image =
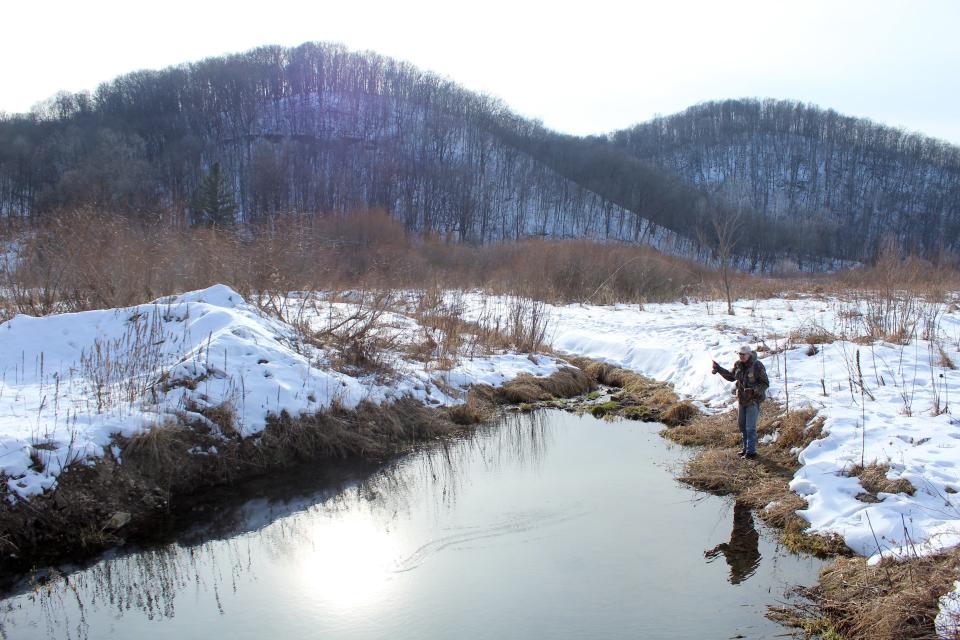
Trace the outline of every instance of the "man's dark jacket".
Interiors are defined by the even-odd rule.
[[[731,371],[718,366],[717,371],[723,378],[731,382],[736,382],[736,394],[740,405],[759,404],[764,397],[769,386],[769,381],[764,366],[754,351],[746,364],[737,359]]]

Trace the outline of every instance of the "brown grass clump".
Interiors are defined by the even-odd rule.
[[[668,426],[673,427],[687,424],[696,417],[700,415],[699,409],[689,401],[684,401],[675,403],[667,408],[663,413],[661,417],[661,421]]]
[[[903,493],[909,495],[914,495],[915,489],[908,479],[901,478],[891,479],[887,476],[891,468],[887,465],[874,462],[865,466],[855,465],[848,471],[848,476],[858,478],[865,491],[876,500],[878,493]]]
[[[493,408],[492,399],[485,399],[478,393],[471,390],[466,401],[462,404],[452,406],[447,409],[447,414],[450,420],[456,424],[461,425],[472,425],[480,423],[491,418],[493,413]]]
[[[268,418],[267,426],[256,446],[256,455],[271,465],[284,464],[326,457],[342,458],[360,456],[371,459],[380,459],[398,452],[418,442],[428,441],[452,432],[452,426],[441,419],[440,415],[408,397],[389,405],[362,403],[353,410],[347,410],[336,406],[326,411],[294,417],[286,412]]]
[[[840,558],[821,572],[819,585],[811,590],[809,594],[840,637],[850,640],[904,640],[937,638],[934,621],[939,610],[939,598],[951,590],[960,568],[960,557],[956,550],[946,554],[922,558],[916,557],[903,561],[886,559],[874,566],[868,566],[865,557]]]
[[[735,411],[709,415],[702,414],[697,416],[686,424],[663,430],[660,434],[675,442],[687,446],[704,446],[716,448],[732,448],[739,447],[741,443],[741,436],[737,424],[737,415]]]
[[[788,336],[790,341],[796,344],[807,344],[812,345],[831,344],[838,339],[834,333],[820,326],[815,325],[806,327],[792,331]]]
[[[142,431],[125,441],[121,441],[122,447],[122,457],[125,462],[136,467],[146,476],[155,478],[166,477],[165,486],[175,479],[178,474],[183,474],[187,449],[196,445],[200,436],[194,429],[174,422],[167,422]]]
[[[764,478],[760,481],[745,488],[739,498],[750,506],[758,510],[761,517],[767,524],[782,529],[786,528],[788,523],[798,518],[796,511],[804,509],[807,505],[804,500],[790,489],[785,478],[776,476]]]
[[[510,404],[517,404],[524,403],[531,404],[560,397],[572,397],[586,393],[593,389],[595,385],[589,376],[580,369],[572,367],[565,367],[552,375],[545,377],[535,377],[527,374],[523,374],[504,384],[497,392],[497,397],[500,402]]]
[[[567,359],[571,364],[580,369],[597,384],[621,388],[624,386],[627,375],[632,373],[625,369],[599,361],[584,357],[575,356]]]
[[[768,472],[758,463],[743,461],[734,450],[709,449],[691,458],[685,465],[680,480],[697,488],[721,494],[740,494],[749,487],[758,483],[768,476]]]
[[[539,384],[534,376],[524,374],[510,381],[502,386],[499,391],[499,397],[505,402],[510,404],[529,403],[550,400],[553,396]]]
[[[222,434],[227,437],[237,437],[239,434],[236,427],[236,411],[231,402],[225,402],[218,405],[202,409],[199,412],[212,422],[216,424]]]
[[[788,521],[781,534],[781,541],[787,549],[795,553],[807,553],[819,558],[829,558],[839,556],[850,556],[854,553],[845,543],[842,537],[836,534],[818,534],[805,532],[808,526],[807,522],[798,516]]]
[[[811,423],[817,412],[811,409],[793,410],[785,415],[779,422],[772,425],[774,429],[778,429],[779,436],[773,444],[777,449],[788,450],[796,448],[804,448],[817,438],[821,437],[824,420],[821,418]]]
[[[593,406],[590,410],[595,416],[614,415],[627,419],[651,422],[661,422],[672,427],[687,424],[700,415],[700,411],[692,402],[680,400],[669,384],[653,380],[629,370],[585,358],[571,358],[570,362],[581,368],[588,377],[595,383],[619,388],[623,391],[614,396],[613,401],[600,406]]]

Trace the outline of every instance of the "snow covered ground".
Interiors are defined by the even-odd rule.
[[[268,414],[312,412],[337,402],[350,409],[362,401],[381,402],[409,395],[435,407],[460,402],[465,388],[478,382],[497,386],[522,373],[550,375],[563,365],[554,358],[507,353],[475,356],[444,370],[404,356],[400,346],[423,338],[414,319],[396,314],[378,319],[379,331],[398,333],[397,350],[387,353],[390,375],[348,374],[332,368],[333,351],[303,343],[290,325],[262,313],[226,286],[218,286],[129,308],[57,315],[39,318],[20,315],[0,325],[0,472],[6,477],[10,500],[36,495],[54,487],[59,473],[71,463],[120,453],[110,447],[113,434],[128,436],[178,418],[205,420],[200,411],[227,403],[235,413],[237,432],[247,437],[263,430]],[[316,328],[349,317],[356,306],[348,303],[327,303],[297,315]]]

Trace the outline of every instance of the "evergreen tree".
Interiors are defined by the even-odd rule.
[[[229,190],[226,180],[221,171],[220,164],[215,162],[199,186],[195,199],[192,222],[194,226],[207,226],[217,228],[223,228],[233,226],[237,207]]]

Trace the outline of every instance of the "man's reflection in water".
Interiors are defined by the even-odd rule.
[[[710,562],[721,554],[725,557],[730,569],[729,583],[736,585],[744,581],[754,574],[759,564],[761,557],[758,546],[759,534],[755,527],[751,509],[737,501],[734,507],[733,527],[729,542],[719,544],[711,550],[705,551],[705,556]]]

